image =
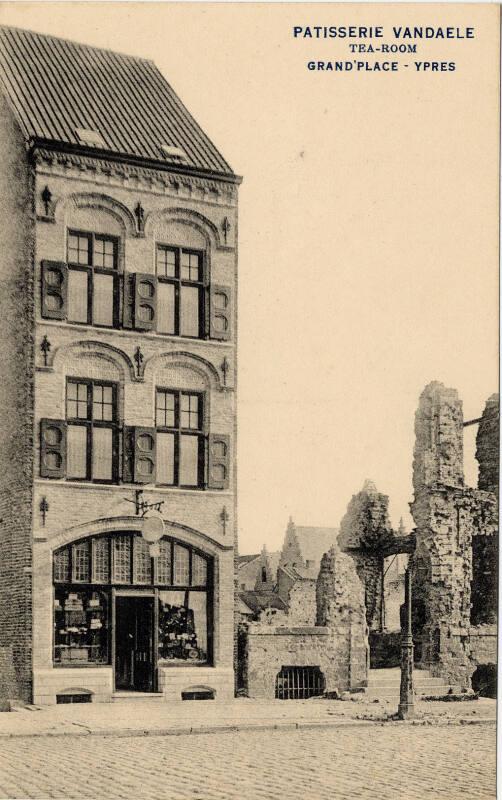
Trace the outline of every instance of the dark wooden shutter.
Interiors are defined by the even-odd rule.
[[[45,318],[62,320],[66,319],[67,313],[67,264],[60,262],[43,260],[42,262],[41,289],[41,302],[42,316]]]
[[[209,434],[208,439],[208,488],[215,489],[227,489],[229,485],[230,455],[230,436],[223,434]]]
[[[124,461],[123,478],[124,482],[147,483],[153,483],[156,479],[156,433],[155,429],[140,427],[127,427],[124,432]]]
[[[40,426],[40,476],[46,478],[64,478],[66,474],[66,422],[63,420],[41,419]]]
[[[157,309],[157,280],[155,276],[150,274],[134,273],[134,329],[148,331],[156,329]]]
[[[231,327],[231,288],[219,285],[210,285],[210,323],[209,330],[210,338],[221,340],[229,340],[232,334]]]

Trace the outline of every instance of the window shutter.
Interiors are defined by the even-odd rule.
[[[231,288],[219,285],[210,285],[210,323],[209,330],[210,338],[227,341],[231,338]]]
[[[40,476],[46,478],[64,478],[66,474],[66,422],[62,420],[45,419],[41,419],[40,428]]]
[[[147,331],[156,329],[157,309],[157,281],[155,276],[150,274],[134,273],[134,329]]]
[[[223,434],[211,434],[208,438],[208,480],[207,487],[213,489],[227,489],[229,485],[230,455],[230,436]]]
[[[63,262],[50,261],[42,260],[41,290],[41,300],[42,316],[45,318],[61,320],[66,319],[67,311],[67,286],[68,282],[67,271],[67,265]]]
[[[124,461],[123,478],[124,482],[145,483],[151,483],[156,481],[156,433],[155,429],[139,427],[127,427],[124,432]]]

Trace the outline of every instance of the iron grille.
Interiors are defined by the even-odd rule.
[[[276,690],[275,695],[276,699],[307,699],[311,697],[318,696],[323,693],[325,684],[324,680],[324,676],[319,667],[308,667],[304,666],[286,667],[283,666],[276,678]]]

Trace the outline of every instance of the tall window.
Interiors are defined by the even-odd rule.
[[[117,480],[118,444],[117,409],[117,385],[112,383],[70,378],[67,381],[66,414],[67,424],[67,477],[72,479],[91,480],[102,482],[111,482]]]
[[[193,337],[200,337],[204,328],[203,321],[204,308],[203,301],[203,252],[165,245],[158,245],[156,253],[156,268],[158,280],[157,331],[161,333]]]
[[[68,304],[67,317],[69,321],[108,327],[118,326],[118,276],[117,272],[118,250],[118,239],[112,236],[69,230],[68,235]]]
[[[204,445],[203,430],[203,398],[201,394],[190,392],[182,392],[177,390],[157,389],[156,396],[157,460],[157,483],[176,486],[199,487],[203,482]]]

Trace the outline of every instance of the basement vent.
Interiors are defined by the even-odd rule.
[[[187,155],[183,149],[177,146],[162,144],[161,147],[162,152],[165,158],[174,161],[183,162],[187,160]]]
[[[56,695],[56,703],[59,704],[82,703],[88,703],[92,702],[92,692],[81,689],[67,689]]]
[[[75,132],[79,139],[81,143],[92,147],[105,148],[105,143],[101,135],[98,131],[91,129],[80,128],[76,128]]]
[[[182,700],[215,700],[215,690],[210,688],[202,687],[191,687],[181,692]]]

